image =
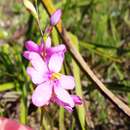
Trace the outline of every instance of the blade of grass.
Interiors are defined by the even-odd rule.
[[[59,114],[59,130],[64,130],[64,108],[62,107],[60,107]]]
[[[121,79],[123,83],[126,87],[127,86],[130,84],[123,79],[125,79],[124,75],[126,74],[123,74],[123,73],[120,69],[115,63],[114,66],[114,67],[120,79],[120,81]],[[128,92],[127,94],[128,102],[129,107],[130,105],[130,92],[126,91]]]
[[[15,89],[15,86],[13,82],[7,82],[9,83],[0,84],[0,92],[1,92],[13,89],[14,87]]]
[[[106,58],[115,62],[119,62],[120,64],[121,60],[117,57],[113,56],[114,55],[109,53],[109,56],[107,51],[106,53],[105,51],[101,49],[96,47],[95,45],[86,43],[87,42],[80,42],[80,46],[83,48],[89,49],[88,50],[93,52],[102,57]]]
[[[21,65],[21,74],[20,72],[21,77],[23,77],[21,80],[25,81],[21,83],[21,81],[19,81],[18,90],[21,91],[20,105],[19,109],[20,113],[19,118],[20,118],[20,122],[23,124],[26,124],[27,122],[27,115],[28,111],[27,102],[27,98],[28,90],[27,92],[28,84],[26,83],[27,81],[27,77],[26,70],[24,64],[22,64],[22,58],[20,54],[21,53],[16,52],[18,53],[19,64]]]
[[[52,40],[54,45],[58,45],[59,43],[59,39],[58,34],[56,29],[54,28],[52,32]]]
[[[27,120],[27,108],[25,102],[25,98],[22,96],[20,100],[20,109],[19,107],[20,113],[19,112],[20,116],[19,114],[20,117],[20,121],[22,124],[26,124]]]
[[[83,94],[81,85],[80,76],[80,70],[77,64],[73,58],[72,62],[73,68],[73,72],[75,80],[76,86],[76,94],[82,98],[83,98]],[[82,130],[85,130],[85,110],[84,105],[79,105],[81,106],[77,106],[78,117],[82,128]],[[75,36],[70,33],[69,35],[70,35],[73,42],[73,44],[74,42],[76,47],[78,51],[79,49],[78,40],[76,36]]]

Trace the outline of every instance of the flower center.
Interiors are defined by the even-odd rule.
[[[43,49],[42,56],[45,61],[47,54],[45,50],[44,50]]]
[[[51,79],[52,80],[56,79],[60,79],[61,78],[61,74],[59,73],[52,73],[50,80]]]

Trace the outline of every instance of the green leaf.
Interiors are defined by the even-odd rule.
[[[22,92],[20,100],[20,104],[19,108],[20,112],[19,115],[20,121],[22,124],[26,124],[27,122],[27,115],[28,111],[27,106],[27,88],[26,84],[23,84],[22,87],[21,93]],[[20,91],[20,90],[19,89],[19,91]]]
[[[74,62],[74,58],[72,61],[73,69],[73,74],[75,79],[76,87],[76,94],[82,98],[83,97],[83,93],[80,79],[80,71],[79,67],[75,61]],[[82,105],[75,107],[77,108],[78,116],[82,129],[83,130],[85,130],[85,109],[83,103]],[[79,50],[79,44],[78,46],[79,42],[76,36],[70,33],[69,32],[69,36],[70,36],[72,41],[75,45],[78,50]]]
[[[0,84],[0,92],[6,91],[14,88],[15,87],[14,83],[10,82],[8,83]]]
[[[38,15],[36,10],[33,4],[28,0],[24,0],[23,3],[24,1],[24,6],[30,11],[37,21],[38,21]]]

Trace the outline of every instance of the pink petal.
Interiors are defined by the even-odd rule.
[[[33,129],[21,124],[20,124],[14,120],[9,119],[1,117],[0,118],[0,130],[33,130]]]
[[[48,72],[48,69],[46,64],[42,58],[38,53],[30,51],[24,51],[23,56],[29,60],[31,61],[33,67],[38,71],[42,73],[44,73]]]
[[[50,71],[55,72],[59,72],[61,69],[63,62],[64,57],[62,55],[58,54],[53,54],[50,59],[49,63],[49,67]]]
[[[71,90],[74,89],[75,83],[74,78],[71,76],[62,75],[60,79],[59,80],[60,84],[62,88],[70,90],[69,89]]]
[[[47,82],[43,83],[41,85],[37,86],[37,87],[34,92],[32,96],[32,100],[33,104],[37,106],[38,107],[40,107],[44,105],[48,105],[50,99],[52,94],[52,84],[50,82]]]
[[[75,95],[71,95],[71,97],[72,97],[75,104],[81,105],[82,103],[82,101],[80,97]]]
[[[67,111],[71,113],[73,111],[72,107],[68,106],[64,106],[64,107]]]
[[[60,52],[64,54],[66,52],[66,48],[65,45],[62,44],[54,47],[51,47],[49,51],[52,53],[56,53]]]
[[[63,107],[70,112],[74,111],[73,110],[72,107],[68,105],[68,104],[63,102],[56,97],[52,97],[54,98],[51,98],[52,102],[54,102],[58,104],[58,105]]]
[[[29,57],[30,51],[24,51],[23,54],[24,57],[29,60]]]
[[[39,84],[45,82],[47,79],[46,75],[41,73],[41,72],[36,71],[34,68],[30,67],[28,67],[27,70],[27,72],[31,79],[34,84]]]
[[[61,17],[62,13],[60,9],[57,10],[51,15],[50,22],[52,26],[55,26],[59,21]]]
[[[51,46],[51,38],[49,36],[46,41],[46,48],[50,48]]]
[[[35,43],[32,41],[30,40],[26,42],[25,45],[26,49],[29,51],[39,52],[39,46]]]
[[[63,45],[58,45],[58,46],[47,48],[46,49],[46,55],[47,53],[46,58],[47,64],[53,54],[57,53],[63,57],[64,59],[64,54],[66,50],[65,46]]]
[[[59,86],[54,86],[54,91],[56,95],[57,98],[63,102],[64,103],[69,105],[67,106],[74,107],[74,103],[73,100],[70,95],[66,90]]]
[[[34,52],[30,52],[29,54],[29,58],[31,62],[31,63],[36,70],[42,73],[44,73],[48,72],[48,69],[46,64],[42,58],[38,53]]]

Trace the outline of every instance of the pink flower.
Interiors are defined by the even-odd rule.
[[[48,63],[48,62],[50,58],[53,54],[58,53],[64,56],[64,52],[65,54],[66,49],[65,45],[62,44],[55,47],[51,47],[51,40],[49,36],[46,41],[46,44],[42,43],[39,45],[37,45],[37,44],[30,40],[25,43],[25,46],[27,50],[28,51],[24,51],[24,54],[23,54],[26,59],[30,60],[29,57],[29,53],[31,52],[35,52],[41,55],[46,62]]]
[[[32,100],[33,104],[39,107],[44,106],[42,105],[47,105],[51,102],[54,102],[62,106],[66,109],[70,111],[72,111],[72,109],[78,101],[79,103],[79,98],[75,99],[77,98],[72,96],[65,90],[71,90],[73,89],[75,85],[74,78],[71,76],[67,76],[59,73],[59,72],[61,69],[63,61],[63,55],[56,53],[51,56],[49,61],[47,65],[42,58],[38,53],[29,51],[31,52],[28,53],[28,57],[32,65],[32,67],[28,67],[27,70],[27,72],[31,78],[34,84],[38,85],[37,86],[34,92],[33,91]]]
[[[61,18],[62,12],[60,9],[57,9],[51,16],[50,20],[50,24],[53,26],[54,26],[59,22]]]
[[[33,129],[18,123],[16,121],[2,117],[0,117],[0,130],[33,130]]]

